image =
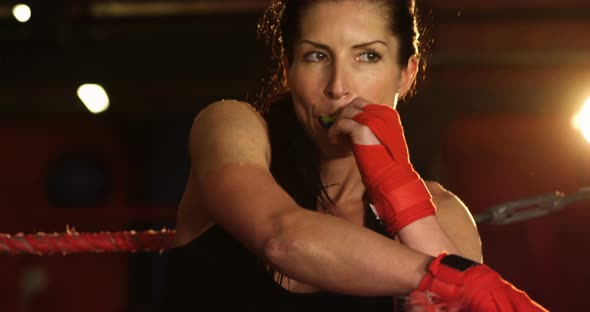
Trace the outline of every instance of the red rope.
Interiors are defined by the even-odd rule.
[[[163,252],[164,250],[172,248],[175,234],[174,230],[163,229],[159,231],[150,230],[141,232],[130,231],[114,232],[79,233],[74,230],[67,229],[66,233],[41,233],[25,235],[21,233],[14,235],[0,234],[0,254],[6,254],[17,255],[24,254],[43,255],[79,253],[126,252],[147,251],[156,251]]]

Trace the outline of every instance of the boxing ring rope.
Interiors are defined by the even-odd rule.
[[[14,235],[0,234],[0,254],[18,255],[27,254],[42,256],[57,254],[88,253],[129,252],[134,253],[140,251],[152,252],[157,251],[161,253],[173,247],[175,230],[165,228],[159,231],[149,230],[140,232],[132,231],[81,233],[77,232],[73,229],[67,228],[65,233],[39,233],[26,235],[21,233]],[[544,216],[562,209],[569,205],[579,202],[590,200],[590,186],[582,188],[578,191],[567,195],[561,192],[554,192],[508,202],[491,207],[478,214],[474,215],[475,222],[479,224],[488,223],[494,225],[504,225],[527,220]]]
[[[557,191],[551,193],[538,195],[504,203],[493,206],[478,214],[473,216],[477,224],[486,223],[497,225],[502,225],[514,223],[544,216],[562,209],[574,203],[590,200],[590,185],[567,195],[561,192]]]
[[[28,254],[43,256],[44,255],[80,253],[92,252],[96,253],[119,252],[155,251],[162,252],[173,247],[175,232],[174,230],[163,229],[159,231],[150,230],[139,232],[131,231],[84,233],[79,233],[74,230],[67,229],[65,233],[40,233],[24,235],[20,233],[13,236],[5,234],[0,234],[0,254],[9,254],[13,255]]]

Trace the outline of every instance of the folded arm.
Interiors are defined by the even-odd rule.
[[[432,257],[416,251],[365,228],[334,216],[307,210],[298,206],[293,200],[276,182],[269,171],[270,149],[264,121],[247,104],[226,101],[213,104],[201,112],[196,120],[191,133],[191,159],[200,194],[200,203],[214,221],[228,231],[254,253],[265,260],[276,270],[293,279],[320,287],[325,290],[356,295],[394,295],[405,294],[416,288],[426,273],[426,268]]]

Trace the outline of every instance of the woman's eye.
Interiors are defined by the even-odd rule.
[[[305,60],[313,62],[323,62],[328,60],[328,56],[324,53],[320,52],[309,52],[304,55],[305,59]]]
[[[374,63],[380,60],[381,59],[381,55],[378,53],[374,51],[371,51],[363,53],[357,59],[363,62]]]

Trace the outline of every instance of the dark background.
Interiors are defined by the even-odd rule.
[[[34,12],[30,23],[20,24],[11,17],[12,1],[0,1],[0,227],[0,233],[64,232],[67,225],[83,231],[174,228],[175,208],[182,193],[189,166],[187,150],[188,135],[194,116],[209,102],[223,98],[252,99],[258,90],[268,56],[261,42],[256,40],[256,23],[268,0],[191,0],[177,1],[131,0],[41,0],[21,2],[29,4]],[[510,1],[430,0],[421,2],[432,45],[425,78],[418,83],[418,93],[400,108],[413,161],[423,177],[439,181],[461,198],[475,215],[496,204],[551,191],[571,192],[590,184],[590,146],[570,125],[570,119],[590,95],[590,0],[532,0]],[[0,311],[152,311],[159,300],[164,253],[58,255],[45,257],[0,255]],[[590,290],[590,265],[589,205],[581,203],[542,218],[504,226],[480,225],[485,261],[552,311],[585,311],[585,296]],[[75,94],[78,85],[93,81],[104,86],[112,101],[108,111],[98,116],[88,113]]]

